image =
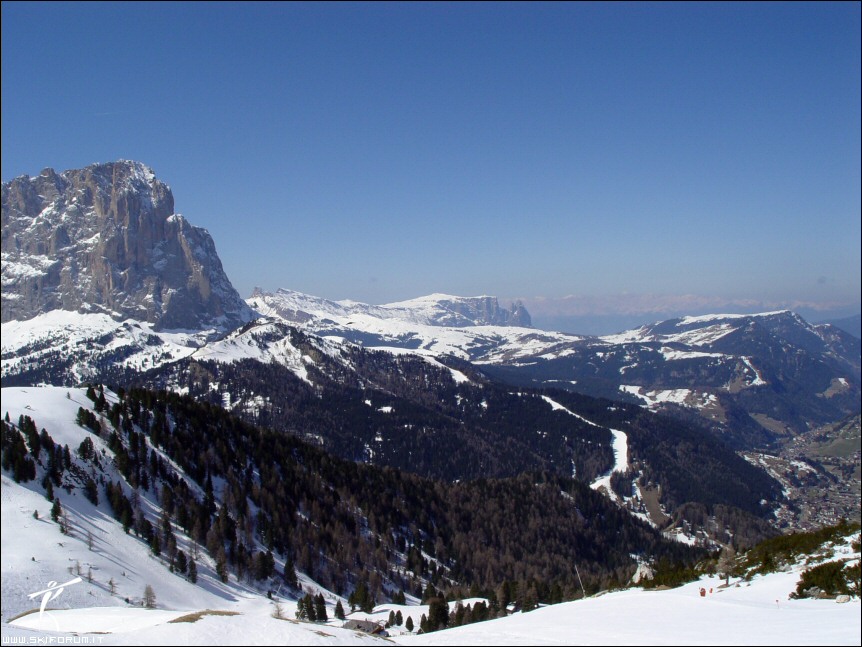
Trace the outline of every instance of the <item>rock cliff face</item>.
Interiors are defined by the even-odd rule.
[[[36,177],[23,176],[2,184],[2,322],[27,319],[55,309],[90,312],[105,312],[154,324],[155,329],[231,329],[250,319],[252,313],[227,279],[208,231],[191,225],[174,211],[174,199],[169,187],[157,179],[150,168],[138,162],[118,161],[60,173],[48,168]]]
[[[440,297],[437,301],[438,307],[447,313],[436,321],[436,325],[483,325],[531,327],[531,318],[528,312],[520,302],[512,304],[509,309],[501,308],[496,297],[488,296],[463,298],[459,297]]]

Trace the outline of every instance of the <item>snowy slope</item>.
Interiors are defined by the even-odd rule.
[[[397,628],[390,640],[405,645],[551,645],[572,644],[595,645],[621,644],[656,645],[858,645],[860,641],[860,602],[857,598],[844,605],[831,600],[788,600],[801,573],[798,568],[788,572],[755,577],[750,583],[732,581],[730,588],[722,588],[723,580],[709,577],[673,590],[660,591],[626,590],[547,607],[532,612],[422,635],[406,634]],[[198,644],[203,645],[266,644],[371,644],[375,639],[331,626],[280,621],[269,617],[273,607],[262,601],[241,601],[223,608],[240,612],[238,616],[209,616],[193,624],[165,624],[174,614],[132,609],[124,611],[122,627],[98,636],[99,644],[122,645]],[[52,622],[62,623],[67,631],[28,630],[20,627],[24,619],[15,626],[3,625],[3,635],[28,637],[67,636],[71,632],[105,631],[118,610],[94,608],[54,612]],[[399,610],[417,620],[428,607],[380,605],[373,614],[353,614],[358,618],[386,619],[390,610]],[[712,592],[700,597],[700,587]]]
[[[26,483],[16,484],[4,473],[2,479],[2,592],[3,620],[39,605],[26,597],[28,593],[39,590],[50,581],[65,582],[77,576],[78,563],[84,579],[92,568],[93,581],[70,586],[52,605],[87,606],[100,605],[125,606],[124,598],[139,604],[147,583],[154,587],[160,607],[171,609],[191,609],[221,606],[251,592],[242,588],[226,586],[216,579],[205,557],[199,557],[199,582],[194,586],[182,577],[170,574],[165,565],[153,557],[145,543],[126,533],[113,518],[108,504],[102,495],[98,506],[92,506],[79,487],[53,489],[72,521],[73,533],[64,536],[50,517],[51,504],[45,497],[40,478]],[[83,389],[52,387],[2,389],[2,410],[15,422],[21,414],[32,417],[39,429],[46,429],[57,444],[70,446],[73,454],[84,438],[90,438],[101,455],[110,458],[111,453],[102,439],[74,423],[78,407],[90,408],[92,404]],[[142,507],[152,519],[157,520],[160,508],[148,493],[142,497]],[[115,482],[123,478],[108,461],[103,460],[107,478]],[[189,556],[192,552],[187,542],[180,536],[180,546]],[[112,578],[116,585],[116,595],[110,595],[108,583]],[[39,520],[32,516],[38,510]]]
[[[10,321],[2,323],[2,377],[29,373],[38,375],[53,367],[68,375],[70,382],[79,383],[95,377],[98,366],[122,367],[138,370],[147,370],[186,357],[205,344],[215,330],[193,331],[189,330],[155,331],[150,324],[129,319],[119,320],[105,314],[85,314],[60,310],[55,310],[26,321]]]
[[[779,645],[860,645],[860,601],[856,599],[847,604],[838,604],[830,600],[788,600],[788,593],[794,590],[800,573],[796,571],[756,577],[751,583],[725,589],[718,588],[724,581],[717,578],[707,579],[667,591],[627,590],[547,607],[528,613],[420,636],[396,637],[397,642],[406,645]],[[703,598],[698,594],[701,586],[714,591]]]
[[[569,334],[540,331],[514,323],[501,326],[495,297],[461,297],[437,294],[406,301],[378,306],[349,301],[331,301],[293,291],[281,289],[274,293],[256,292],[246,303],[261,314],[278,317],[309,332],[323,336],[335,336],[361,342],[374,348],[393,347],[430,351],[438,355],[452,355],[465,359],[489,361],[507,361],[548,352],[561,345],[579,341],[581,337]]]
[[[45,498],[40,467],[36,480],[16,484],[4,470],[2,477],[2,626],[3,637],[19,636],[29,638],[86,633],[115,636],[121,644],[146,644],[151,634],[156,644],[174,642],[232,644],[368,644],[368,638],[340,629],[340,622],[333,620],[330,626],[272,619],[275,604],[259,591],[231,577],[227,583],[220,582],[211,559],[202,552],[197,556],[198,578],[196,585],[169,571],[163,559],[154,557],[147,544],[126,533],[114,518],[104,496],[96,506],[86,499],[76,481],[66,474],[63,487],[53,489],[71,523],[71,533],[62,535],[59,524],[51,520],[51,503]],[[2,388],[2,411],[13,423],[21,415],[32,417],[39,429],[45,429],[58,445],[70,445],[75,467],[115,482],[124,480],[111,463],[112,453],[100,437],[74,423],[79,407],[91,410],[93,406],[84,389],[53,387]],[[86,437],[94,443],[104,473],[92,472],[92,466],[77,457],[75,450]],[[168,624],[174,619],[208,609],[230,611],[238,616],[208,616],[195,623]],[[140,495],[141,508],[153,523],[157,523],[161,510],[151,490]],[[49,602],[43,616],[38,612],[42,595],[31,595],[56,585],[65,585],[61,594]],[[157,610],[141,609],[145,586],[150,585],[155,592]],[[191,557],[194,551],[188,538],[175,526],[179,548]],[[296,602],[289,599],[280,601],[285,618],[295,618]],[[305,590],[319,591],[315,583],[298,573]],[[337,596],[325,591],[331,618]],[[109,405],[116,399],[106,390]],[[205,639],[197,635],[203,627]]]
[[[103,501],[94,507],[75,484],[54,490],[73,521],[71,535],[63,535],[50,517],[50,507],[39,480],[15,484],[4,471],[2,479],[2,636],[26,641],[89,634],[101,644],[369,644],[377,640],[339,628],[339,621],[317,624],[273,619],[274,603],[232,576],[227,584],[219,582],[207,557],[200,555],[198,584],[170,572],[145,544],[124,532]],[[401,644],[837,644],[860,644],[859,599],[843,605],[827,600],[789,600],[803,568],[797,565],[792,571],[764,576],[723,590],[719,579],[708,579],[669,591],[628,590],[549,607],[509,617],[422,636],[406,635],[403,628],[394,629],[392,639]],[[59,443],[75,448],[83,438],[91,438],[98,454],[109,460],[110,451],[99,437],[74,423],[78,408],[92,405],[82,389],[51,387],[27,388],[14,387],[2,389],[2,409],[14,422],[20,414],[30,416]],[[399,610],[417,624],[426,606],[382,604],[371,613],[350,616],[384,621],[390,612]],[[38,613],[39,598],[31,599],[30,594],[80,576],[83,581],[68,585],[43,616]],[[234,613],[239,615],[208,615],[194,622],[170,623],[177,618],[209,609]],[[148,583],[156,593],[158,610],[141,609],[142,593]],[[150,494],[142,496],[142,507],[154,521],[161,512]],[[295,601],[281,601],[284,616],[295,618]],[[121,479],[107,460],[103,460],[106,479]],[[619,446],[616,469],[625,469],[625,448]],[[188,539],[176,528],[179,545],[190,554]],[[700,586],[715,591],[703,599],[698,595]],[[333,617],[334,594],[324,592]],[[301,575],[305,588],[314,590],[315,584]],[[34,609],[38,611],[13,620],[16,615]],[[108,589],[111,579],[117,587],[114,594]],[[847,550],[836,550],[837,557],[846,557]],[[82,470],[89,467],[75,458]],[[550,399],[549,406],[563,408]]]

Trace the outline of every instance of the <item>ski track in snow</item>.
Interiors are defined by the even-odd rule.
[[[616,472],[623,473],[629,469],[628,450],[628,442],[626,433],[622,431],[608,428],[612,435],[612,448],[615,460],[614,465],[610,471],[605,475],[595,480],[590,486],[592,489],[597,490],[604,488],[610,498],[617,502],[619,498],[611,488],[610,483],[611,475]],[[561,410],[593,426],[601,428],[601,426],[575,413],[547,396],[542,395],[542,398],[551,405],[554,410]]]

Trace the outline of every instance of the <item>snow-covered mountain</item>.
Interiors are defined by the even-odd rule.
[[[203,609],[230,609],[241,616],[207,616],[181,633],[186,641],[349,643],[364,639],[330,625],[295,625],[271,618],[273,603],[261,594],[285,584],[277,575],[249,576],[261,556],[274,551],[276,573],[296,559],[303,589],[326,594],[329,608],[364,576],[382,593],[466,577],[528,580],[527,567],[573,583],[567,557],[576,553],[588,584],[626,578],[645,554],[681,555],[687,548],[665,538],[673,529],[685,543],[748,542],[775,531],[766,524],[782,497],[777,483],[698,426],[651,413],[669,406],[679,417],[710,421],[753,445],[859,404],[859,342],[828,326],[811,326],[790,312],[688,317],[602,338],[534,330],[523,306],[501,307],[495,298],[436,295],[379,306],[321,299],[285,290],[241,300],[226,279],[210,236],[174,213],[171,191],[139,162],[117,162],[3,184],[2,384],[4,413],[3,534],[3,636],[49,630],[32,616],[12,627],[8,617],[32,607],[33,581],[45,586],[81,575],[83,582],[68,586],[69,613],[50,616],[59,631],[119,631],[108,642],[175,642],[178,632],[164,623]],[[167,389],[95,399],[79,386],[89,381]],[[144,584],[153,584],[164,611],[143,616],[131,608],[141,602]],[[198,556],[199,580],[195,586],[178,568],[177,551]],[[529,631],[556,641],[562,617],[542,609],[555,628]],[[51,521],[50,487],[69,518]],[[496,558],[484,554],[495,543],[476,538],[505,537]],[[420,606],[398,607],[419,625]],[[629,404],[581,396],[577,391],[628,400]],[[510,619],[502,633],[519,636],[520,624]],[[224,578],[218,548],[235,570]],[[31,416],[38,426],[27,432],[19,416]],[[285,613],[293,617],[297,602],[287,599]],[[223,410],[260,426],[253,430]],[[74,531],[57,534],[66,522]]]
[[[434,294],[405,301],[376,306],[349,300],[333,301],[282,288],[271,294],[256,288],[247,303],[262,313],[275,314],[286,321],[297,324],[302,324],[312,320],[361,316],[428,326],[463,327],[478,326],[506,326],[531,327],[531,317],[522,304],[513,302],[508,310],[501,308],[496,297],[489,296],[463,297],[441,294]]]
[[[22,177],[3,185],[3,266],[2,385],[74,385],[95,381],[172,389],[224,407],[254,423],[300,435],[345,458],[388,465],[447,480],[512,475],[525,470],[548,470],[586,480],[605,479],[603,490],[613,495],[612,482],[657,479],[659,472],[680,461],[659,447],[669,439],[700,434],[700,427],[668,430],[662,440],[638,409],[574,399],[562,404],[527,389],[548,387],[623,400],[710,424],[742,448],[760,447],[788,431],[839,418],[859,402],[859,342],[830,327],[812,327],[790,312],[689,317],[606,337],[588,337],[531,329],[529,315],[519,303],[503,308],[494,297],[458,297],[440,294],[378,306],[349,301],[330,301],[287,290],[268,293],[259,290],[244,304],[229,284],[209,236],[174,214],[172,192],[143,164],[121,161],[58,174],[48,169],[36,178]],[[734,463],[739,458],[711,446],[685,460],[700,467],[700,480],[725,472],[725,484],[692,488],[678,475],[661,486],[668,513],[690,501],[711,505],[736,505],[759,517],[776,501],[772,486]],[[628,439],[636,471],[613,461],[620,435]],[[635,510],[644,504],[625,492],[616,499]],[[555,415],[562,408],[575,416]]]
[[[22,176],[2,184],[2,322],[27,320],[56,309],[89,313],[105,313],[120,320],[130,319],[151,324],[155,330],[187,329],[192,330],[216,329],[229,330],[249,320],[251,313],[225,275],[210,235],[174,212],[174,200],[170,188],[156,178],[152,170],[139,162],[117,161],[59,173],[47,168],[37,177]]]
[[[519,317],[508,318],[509,325],[487,325],[488,318],[472,317],[467,325],[452,323],[460,318],[443,316],[455,304],[475,301],[437,295],[379,307],[347,301],[332,302],[284,289],[273,293],[256,292],[247,302],[257,311],[285,321],[315,335],[358,343],[370,348],[439,356],[450,355],[476,363],[491,375],[520,385],[556,387],[638,403],[656,410],[670,407],[686,416],[686,410],[717,428],[735,427],[730,437],[742,445],[763,444],[783,435],[799,433],[814,425],[834,421],[858,409],[860,390],[860,342],[854,337],[830,325],[813,326],[792,312],[783,311],[749,315],[710,315],[669,320],[614,335],[591,337],[536,330],[518,325]]]
[[[81,639],[95,633],[103,644],[374,644],[377,640],[345,628],[334,617],[336,602],[349,609],[345,596],[325,588],[303,571],[297,574],[302,590],[278,586],[284,559],[276,550],[274,574],[263,580],[231,570],[225,578],[219,575],[219,564],[203,543],[197,543],[179,496],[207,500],[206,479],[185,471],[171,456],[181,456],[190,446],[173,443],[185,429],[179,401],[160,418],[157,404],[150,415],[108,390],[95,397],[84,389],[45,387],[3,389],[3,408],[11,421],[32,419],[33,432],[14,425],[4,429],[2,491],[2,631],[4,638],[24,641]],[[484,622],[418,636],[401,625],[390,628],[391,639],[400,644],[555,644],[575,641],[587,644],[629,643],[662,644],[859,644],[859,597],[838,605],[835,599],[792,599],[804,571],[819,563],[858,566],[859,531],[787,563],[778,573],[732,578],[729,587],[716,575],[667,591],[631,589],[607,593]],[[266,551],[266,499],[250,487],[249,519],[232,521],[233,513],[244,508],[223,493],[242,486],[232,477],[214,477],[217,507],[212,526],[236,528],[227,533],[244,551]],[[380,603],[372,611],[350,613],[348,618],[384,622],[397,611],[418,629],[422,615],[430,616],[430,607],[410,595],[406,604]],[[307,593],[322,594],[330,621],[318,623],[296,621],[298,596]],[[339,510],[362,521],[361,534],[373,533],[373,525],[354,501],[345,499]],[[49,601],[45,614],[38,610],[46,589],[63,589]],[[294,530],[314,512],[310,503],[305,511],[298,510]],[[305,469],[312,469],[314,457],[297,446]],[[147,587],[152,589],[154,609],[142,608]],[[264,488],[263,480],[240,465],[236,468]],[[194,579],[186,565],[191,559],[197,564]],[[384,537],[406,529],[393,527],[378,537]],[[449,601],[450,617],[455,617],[457,601]],[[119,510],[126,504],[133,513],[127,518]],[[144,459],[137,467],[129,468],[136,455]],[[34,478],[29,477],[25,463],[34,465]],[[61,502],[56,513],[48,496]],[[577,559],[583,570],[585,554]]]
[[[489,375],[520,386],[547,386],[638,403],[704,421],[742,447],[760,446],[855,412],[860,396],[860,341],[832,326],[812,326],[790,311],[749,315],[713,315],[676,319],[609,336],[588,337],[531,329],[529,313],[518,303],[502,308],[495,297],[458,297],[438,294],[380,306],[348,301],[331,301],[288,290],[266,293],[258,289],[245,304],[225,276],[210,236],[174,213],[172,192],[143,163],[122,161],[58,174],[48,168],[36,178],[24,176],[3,184],[2,380],[4,384],[51,383],[72,384],[106,375],[149,370],[192,356],[235,362],[249,357],[250,343],[258,360],[303,368],[287,338],[295,328],[321,339],[320,348],[347,343],[433,358],[452,356],[477,364]],[[240,327],[258,315],[267,317],[251,331]],[[229,332],[229,341],[215,341]]]

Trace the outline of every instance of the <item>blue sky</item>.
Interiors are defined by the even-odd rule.
[[[718,4],[422,4],[2,3],[2,179],[123,158],[144,161],[173,189],[177,211],[212,233],[227,273],[244,297],[257,284],[270,291],[282,286],[330,298],[382,303],[434,292],[526,298],[531,306],[559,314],[615,312],[816,307],[831,312],[860,310],[860,141],[860,3]]]

